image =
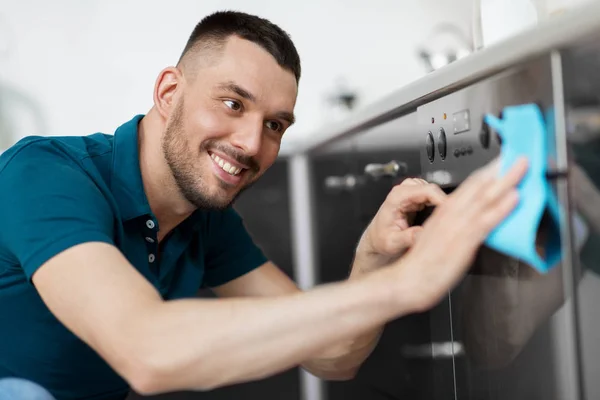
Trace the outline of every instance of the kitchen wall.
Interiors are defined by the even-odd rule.
[[[110,2],[95,0],[0,0],[0,110],[0,137],[0,149],[20,137],[31,134],[58,135],[79,135],[99,131],[112,133],[117,126],[135,114],[147,112],[152,103],[152,91],[155,79],[162,68],[175,63],[194,25],[206,14],[221,9],[236,9],[258,14],[271,19],[290,33],[297,46],[303,60],[303,74],[297,106],[298,123],[289,132],[283,144],[284,151],[307,135],[319,133],[317,128],[343,115],[326,100],[343,83],[359,94],[358,108],[424,75],[427,71],[417,56],[417,47],[428,39],[433,27],[442,22],[451,22],[463,28],[465,34],[469,34],[471,0],[307,0],[302,2],[258,0],[186,0],[156,1],[128,0]]]

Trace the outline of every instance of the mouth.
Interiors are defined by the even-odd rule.
[[[228,188],[239,187],[250,169],[247,165],[242,164],[222,153],[217,154],[208,150],[208,154],[212,160],[213,172],[219,180],[223,186]]]
[[[213,153],[208,152],[210,156],[217,166],[221,168],[225,172],[232,176],[239,176],[241,172],[248,168],[237,164],[236,164],[231,160],[226,160],[219,156]]]

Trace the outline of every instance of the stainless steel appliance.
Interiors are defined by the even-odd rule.
[[[580,388],[576,333],[576,309],[569,299],[576,266],[570,247],[575,243],[570,228],[572,217],[567,190],[568,178],[563,176],[567,169],[565,129],[560,125],[564,118],[564,92],[561,83],[563,79],[561,54],[553,53],[529,61],[419,107],[417,113],[423,139],[420,154],[422,177],[451,191],[473,171],[498,155],[501,144],[499,137],[482,119],[487,112],[499,116],[505,106],[535,103],[548,114],[550,150],[547,155],[553,187],[563,205],[560,226],[564,257],[562,262],[546,275],[540,274],[524,263],[484,247],[480,251],[468,275],[447,298],[448,315],[436,310],[431,313],[437,324],[450,326],[451,336],[444,339],[452,345],[454,392],[455,399],[578,399]],[[538,228],[538,237],[544,236],[544,224]]]
[[[527,265],[483,246],[466,278],[436,307],[425,314],[408,316],[389,324],[377,349],[353,382],[327,384],[326,396],[314,389],[312,397],[389,399],[404,398],[437,399],[533,399],[556,400],[600,399],[600,188],[600,18],[582,13],[541,30],[536,38],[546,46],[525,52],[532,42],[524,42],[512,54],[508,51],[526,37],[521,37],[457,63],[393,95],[376,107],[332,131],[332,137],[292,159],[306,171],[311,170],[312,188],[315,208],[303,210],[315,217],[305,230],[316,238],[315,258],[321,282],[343,279],[352,259],[339,256],[349,251],[391,187],[407,176],[421,176],[451,192],[473,171],[498,155],[501,144],[495,132],[483,123],[484,113],[499,115],[505,106],[534,103],[547,113],[550,147],[547,156],[553,188],[561,204],[559,226],[563,258],[548,274],[540,274]],[[538,229],[538,239],[542,241],[547,224],[544,220]]]

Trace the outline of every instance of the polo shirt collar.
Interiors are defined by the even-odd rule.
[[[121,212],[121,216],[124,221],[130,220],[145,215],[152,215],[151,210],[144,190],[140,167],[138,137],[138,125],[144,115],[136,115],[134,118],[120,126],[116,131],[114,135],[112,164],[111,189]]]
[[[139,151],[139,123],[145,115],[136,115],[134,118],[120,126],[115,132],[112,162],[111,189],[120,209],[122,221],[126,221],[144,216],[153,215],[146,194],[144,190],[140,166]],[[194,230],[198,228],[203,220],[203,210],[196,210],[182,225]]]

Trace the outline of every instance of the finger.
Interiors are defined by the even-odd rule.
[[[457,202],[462,204],[462,206],[470,206],[470,210],[478,213],[480,209],[487,207],[511,187],[515,186],[522,177],[522,168],[525,167],[522,160],[518,160],[504,176],[499,179],[500,169],[500,158],[496,158],[470,175],[453,194]]]
[[[423,230],[423,226],[414,226],[404,231],[409,233],[411,237],[411,241],[410,245],[412,246],[417,241],[421,234]]]
[[[396,216],[394,220],[394,224],[401,230],[405,230],[411,227],[414,223],[416,216],[416,212],[421,210],[409,211],[405,211],[395,210]],[[424,209],[424,206],[419,207]]]
[[[501,177],[500,183],[505,190],[508,190],[518,185],[525,175],[528,169],[528,161],[525,157],[521,157],[516,161],[502,178]]]
[[[433,184],[428,184],[425,186],[423,186],[423,193],[418,193],[414,198],[420,203],[429,206],[435,206],[439,205],[445,201],[448,195],[437,185]],[[424,197],[419,197],[420,194]]]
[[[487,211],[482,220],[482,237],[484,238],[502,221],[508,216],[519,202],[519,195],[517,190],[513,188],[506,193],[491,207]]]
[[[406,178],[408,179],[404,179],[398,186],[403,186],[401,185],[409,186],[420,185],[424,185],[428,184],[428,182],[422,179],[418,178]]]
[[[408,212],[418,211],[425,206],[435,206],[441,204],[447,197],[446,193],[437,185],[428,183],[424,185],[418,185],[401,187],[399,186],[393,189],[390,195],[389,199],[395,207],[400,209],[401,211]]]
[[[481,174],[486,177],[499,178],[500,176],[500,171],[501,167],[500,158],[496,157],[491,161],[479,170]],[[518,158],[503,176],[504,177],[515,177],[514,174],[517,171],[526,172],[527,168],[527,159],[524,155]]]
[[[505,175],[500,178],[495,179],[490,185],[481,187],[481,199],[487,203],[482,205],[486,207],[490,204],[496,202],[501,197],[516,186],[517,186],[524,176],[528,167],[526,158],[520,158],[512,165]]]
[[[414,245],[419,235],[423,228],[419,226],[415,226],[406,229],[402,231],[394,232],[388,235],[386,241],[384,250],[386,254],[391,256],[398,255],[405,251]]]
[[[499,161],[497,157],[487,164],[471,173],[458,187],[457,189],[453,191],[451,195],[455,202],[460,203],[472,204],[478,201],[481,189],[491,184],[498,174],[499,168]]]
[[[488,175],[492,177],[496,177],[499,175],[501,163],[500,162],[500,157],[498,156],[493,159],[481,169],[482,174]]]

